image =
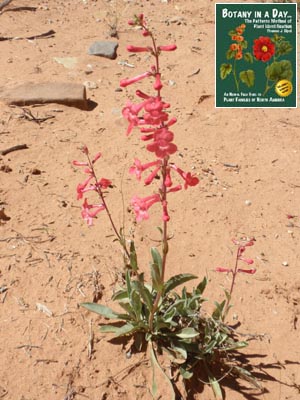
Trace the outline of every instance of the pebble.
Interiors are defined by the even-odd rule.
[[[83,84],[86,88],[91,90],[96,89],[98,88],[98,84],[96,82],[92,81],[85,81]]]
[[[107,41],[97,41],[93,43],[92,43],[88,50],[88,54],[91,55],[99,56],[111,59],[116,59],[117,55],[116,50],[117,52],[118,44],[117,42]]]
[[[59,57],[55,57],[52,59],[58,63],[63,65],[65,68],[69,69],[73,69],[76,65],[78,61],[77,58],[73,57],[63,57],[65,58]]]
[[[287,267],[289,265],[287,261],[283,261],[282,264],[283,266]]]
[[[252,204],[251,200],[246,200],[245,203],[245,205],[250,206]]]

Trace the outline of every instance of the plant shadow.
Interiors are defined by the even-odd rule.
[[[228,388],[239,393],[247,400],[260,400],[265,394],[270,392],[265,388],[263,386],[263,382],[276,382],[282,385],[292,387],[296,386],[284,382],[272,375],[272,371],[286,369],[286,366],[293,364],[300,365],[300,362],[296,361],[285,360],[283,363],[279,362],[271,363],[265,363],[260,360],[268,356],[267,355],[255,354],[246,355],[241,353],[236,352],[235,359],[243,368],[250,372],[257,382],[261,385],[261,389],[260,389],[249,382],[248,385],[245,380],[237,376],[227,375],[221,381],[222,392],[224,400],[228,399],[225,388]],[[192,379],[187,383],[186,388],[187,395],[184,400],[195,400],[197,394],[202,393],[206,384],[209,384],[203,370],[199,369],[194,375]],[[223,376],[221,372],[216,371],[216,378]],[[255,364],[253,364],[253,360],[259,361]],[[182,396],[175,400],[184,399]]]

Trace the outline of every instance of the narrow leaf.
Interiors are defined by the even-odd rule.
[[[137,272],[138,268],[137,256],[135,248],[135,245],[133,240],[131,240],[130,243],[130,263],[131,269],[135,272]]]
[[[111,319],[117,319],[122,318],[122,315],[117,313],[110,308],[106,306],[100,304],[94,303],[81,303],[81,306],[89,310],[90,311],[94,312],[103,316],[106,318]]]
[[[198,277],[192,274],[179,274],[172,277],[165,283],[164,288],[164,292],[165,294],[176,288],[178,286],[190,280],[195,279]]]
[[[178,334],[177,332],[176,336],[183,339],[192,338],[199,336],[199,332],[198,332],[193,328],[188,328],[190,327],[182,329]]]
[[[152,342],[150,340],[150,357],[152,368],[153,373],[152,386],[152,393],[153,397],[155,397],[157,393],[158,386],[156,380],[156,372],[159,372],[164,378],[170,388],[170,397],[168,397],[168,399],[173,400],[177,399],[176,398],[172,383],[161,367],[158,362],[154,351]],[[165,397],[166,393],[164,393]]]
[[[160,254],[157,248],[152,247],[154,248],[151,248],[151,253],[153,261],[153,263],[157,265],[159,267],[160,273],[161,275],[162,271],[162,259]]]

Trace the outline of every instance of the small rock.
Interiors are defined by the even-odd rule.
[[[32,168],[30,172],[32,175],[40,175],[42,172],[40,169],[36,168]]]
[[[249,206],[253,203],[249,200],[246,200],[245,203],[245,205]]]
[[[98,84],[96,82],[92,81],[86,81],[83,83],[86,88],[89,89],[96,89],[98,88]]]
[[[35,104],[56,103],[79,108],[85,110],[87,109],[86,89],[82,84],[58,82],[52,82],[36,84],[29,82],[10,89],[2,90],[0,89],[0,101],[3,101],[7,104],[19,105],[22,106]]]
[[[282,264],[283,266],[287,267],[289,265],[287,261],[283,261]]]
[[[93,66],[91,64],[87,64],[85,72],[86,75],[88,75],[94,72],[93,70]]]
[[[55,57],[52,59],[58,63],[63,65],[65,68],[69,69],[73,69],[76,65],[78,61],[77,58],[73,57],[67,57],[63,58],[59,57]]]
[[[97,41],[93,43],[92,44],[88,50],[88,54],[91,55],[99,56],[111,59],[116,59],[117,55],[116,51],[117,51],[118,46],[118,42],[104,41]]]

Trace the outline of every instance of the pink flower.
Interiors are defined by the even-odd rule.
[[[83,204],[82,207],[81,215],[82,217],[87,223],[90,227],[93,223],[93,220],[99,212],[105,209],[105,206],[102,204],[96,205],[98,204],[93,205],[89,205],[87,202],[87,199],[85,199]]]
[[[239,257],[239,261],[240,260],[244,262],[249,265],[253,264],[254,262],[254,260],[252,259],[247,258]]]
[[[77,200],[81,199],[83,197],[83,193],[87,191],[88,190],[93,190],[91,189],[86,189],[87,186],[93,177],[92,175],[88,177],[83,183],[79,183],[77,186]]]
[[[199,183],[199,179],[195,176],[193,175],[189,172],[185,172],[179,168],[174,164],[172,164],[171,167],[183,178],[185,182],[184,187],[186,189],[190,186],[195,186]]]
[[[159,91],[161,90],[163,86],[160,78],[160,74],[156,74],[156,78],[153,86],[155,90]]]
[[[93,165],[102,155],[99,151],[94,157],[92,161]]]
[[[161,168],[160,164],[159,166],[152,171],[150,175],[146,178],[144,182],[146,184],[144,185],[148,185],[151,184],[154,179],[157,175],[158,172]]]
[[[109,180],[105,178],[101,178],[97,183],[96,186],[100,187],[102,189],[106,189],[113,184],[112,183],[110,180]]]
[[[75,166],[88,166],[88,163],[86,162],[82,162],[74,160],[73,162],[72,160],[72,164]]]
[[[151,152],[154,152],[158,158],[163,158],[168,155],[174,154],[177,150],[177,146],[173,143],[162,139],[155,141],[154,142],[147,145],[147,150]]]
[[[143,79],[152,75],[152,73],[150,72],[144,72],[144,73],[139,75],[132,78],[125,79],[121,80],[120,85],[122,87],[127,87],[127,86],[139,81]]]
[[[237,272],[248,273],[248,274],[252,274],[256,273],[256,269],[238,269]]]
[[[151,166],[155,166],[159,165],[159,169],[161,165],[161,161],[159,160],[158,160],[144,164],[141,164],[141,162],[139,159],[135,159],[134,161],[134,165],[130,167],[129,172],[131,174],[135,174],[138,180],[140,180],[142,172],[149,168],[153,167]]]
[[[158,46],[158,49],[162,51],[173,51],[177,49],[177,46],[175,44],[171,44],[171,45]]]
[[[150,47],[141,47],[129,45],[127,47],[127,51],[132,52],[136,52],[134,53],[141,52],[150,52],[152,51],[153,53],[153,49]]]
[[[176,192],[182,190],[182,185],[178,185],[176,186],[172,187],[166,191],[168,192],[166,193]]]
[[[167,222],[168,220],[169,222],[170,218],[168,214],[167,203],[167,201],[163,201],[162,203],[163,209],[163,221]]]
[[[138,117],[138,113],[141,111],[144,106],[144,102],[135,105],[129,101],[128,101],[125,107],[123,108],[122,113],[123,117],[128,120],[129,123],[126,134],[129,135],[134,127],[139,125],[143,123],[143,121]]]
[[[148,219],[149,218],[148,209],[154,204],[160,201],[160,197],[159,194],[155,194],[142,198],[141,198],[137,196],[134,196],[131,201],[136,217],[137,222]]]
[[[232,270],[227,268],[221,267],[216,267],[215,270],[216,272],[220,272],[224,273],[222,272],[228,273],[232,272]]]

